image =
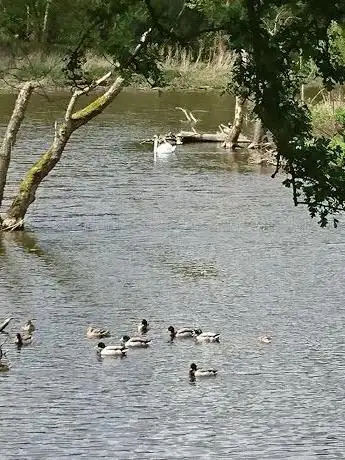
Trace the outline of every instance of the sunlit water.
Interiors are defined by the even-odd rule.
[[[264,170],[247,168],[217,146],[180,146],[173,157],[154,164],[151,152],[136,141],[180,126],[176,105],[205,108],[210,112],[200,115],[209,129],[232,115],[225,98],[196,95],[171,95],[123,94],[111,110],[74,136],[60,165],[40,189],[27,219],[27,232],[3,236],[0,252],[0,320],[12,314],[15,318],[9,330],[14,333],[28,318],[36,318],[37,331],[33,345],[18,352],[10,342],[4,346],[12,369],[0,375],[0,459],[114,458],[119,459],[286,459],[345,458],[344,378],[345,367],[344,310],[344,228],[320,230],[304,209],[294,209],[288,192]],[[13,161],[8,190],[12,195],[16,179],[51,140],[53,119],[62,115],[63,100],[56,98],[48,106],[37,101],[23,129]],[[97,359],[95,348],[97,341],[84,338],[88,324],[110,327],[114,337],[106,343],[117,343],[120,335],[136,333],[137,323],[146,317],[151,325],[152,346],[144,350],[129,350],[127,359]],[[221,344],[197,345],[190,341],[168,343],[168,325],[199,326],[205,330],[221,332]],[[219,369],[217,378],[190,384],[187,372],[192,361]],[[257,337],[268,332],[274,337],[271,345],[259,345]]]

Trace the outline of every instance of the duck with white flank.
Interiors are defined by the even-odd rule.
[[[217,370],[215,369],[199,369],[195,363],[192,363],[190,367],[189,376],[191,381],[194,381],[196,377],[203,377],[201,378],[208,377],[215,377],[217,374]]]
[[[175,329],[173,326],[169,326],[168,329],[168,330],[170,333],[170,339],[173,340],[176,338],[181,339],[189,338],[193,338],[195,336],[196,330],[192,328],[187,328],[187,327],[176,330]]]
[[[105,329],[99,328],[95,328],[91,326],[89,326],[86,332],[87,339],[88,338],[99,338],[110,337],[110,331]]]
[[[128,350],[124,345],[113,345],[115,346],[110,345],[106,346],[103,342],[99,342],[97,347],[97,351],[102,357],[106,356],[113,357],[125,357]]]
[[[23,348],[21,347],[29,345],[31,344],[33,339],[31,335],[23,335],[23,336],[19,333],[17,333],[16,336],[15,341],[14,341],[18,348]]]
[[[258,338],[258,341],[261,343],[265,344],[269,344],[273,341],[272,340],[271,336],[265,335],[266,336],[262,336]]]
[[[148,323],[146,319],[143,319],[139,325],[138,326],[138,330],[139,334],[146,334],[150,328]]]
[[[22,330],[29,334],[32,334],[36,329],[36,328],[32,321],[34,320],[29,319],[26,324],[22,327]]]
[[[130,338],[130,337],[126,335],[121,338],[121,343],[125,345],[125,347],[147,348],[151,342],[151,339],[149,339],[141,337],[134,337]]]
[[[219,343],[220,334],[218,333],[206,332],[202,332],[202,330],[201,329],[197,329],[196,331],[195,329],[195,338],[196,342],[203,343],[210,343],[215,342]]]

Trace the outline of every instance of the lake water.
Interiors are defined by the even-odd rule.
[[[0,459],[244,459],[345,459],[345,390],[344,219],[338,229],[320,229],[303,208],[294,209],[289,191],[281,186],[282,177],[272,180],[267,170],[258,167],[248,168],[242,160],[214,145],[179,146],[172,158],[154,163],[151,151],[138,143],[140,139],[181,127],[179,105],[208,111],[198,113],[203,129],[213,129],[218,123],[231,118],[231,100],[214,94],[157,94],[125,92],[108,111],[73,137],[60,164],[43,184],[28,215],[26,232],[2,235],[0,250],[0,319],[14,315],[9,332],[16,332],[28,318],[35,318],[37,329],[34,344],[18,352],[11,342],[3,345],[12,369],[0,376]],[[16,179],[51,140],[53,120],[63,115],[64,98],[51,97],[49,102],[36,97],[17,143],[8,184],[9,197],[14,194]],[[146,318],[151,326],[152,345],[147,349],[129,351],[127,359],[98,359],[94,348],[98,341],[84,338],[88,324],[108,327],[113,335],[106,343],[117,343],[122,334],[134,335],[140,319]],[[221,333],[221,344],[197,345],[190,341],[168,343],[167,326],[196,326]],[[189,383],[188,368],[193,361],[200,365],[218,368],[218,378]],[[2,132],[13,97],[2,96]],[[256,337],[270,333],[273,339],[270,345],[259,344]]]

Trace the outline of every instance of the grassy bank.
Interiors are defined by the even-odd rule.
[[[220,41],[216,41],[211,51],[207,53],[201,48],[195,58],[191,52],[179,47],[166,47],[160,50],[158,57],[167,87],[178,89],[196,89],[201,88],[205,89],[224,88],[227,84],[232,64],[232,56],[224,47]],[[63,71],[65,64],[63,55],[56,52],[47,53],[37,50],[14,57],[4,51],[0,53],[0,90],[6,91],[17,88],[24,80],[33,79],[40,80],[47,90],[56,90],[65,88],[69,86]],[[104,56],[98,56],[89,52],[84,68],[87,76],[91,79],[98,78],[112,68],[111,60]],[[132,87],[145,88],[151,87],[143,77],[134,75],[131,83]]]
[[[329,137],[332,137],[336,135],[339,128],[339,124],[337,118],[337,114],[345,108],[345,99],[343,89],[344,88],[340,87],[331,92],[327,92],[326,90],[320,90],[314,98],[314,100],[309,101],[309,107],[311,111],[315,135],[321,135]]]

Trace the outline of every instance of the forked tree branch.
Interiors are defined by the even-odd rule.
[[[93,82],[89,85],[82,89],[75,89],[67,107],[65,115],[65,121],[68,122],[71,120],[72,115],[75,105],[77,101],[80,96],[88,93],[95,88],[108,79],[112,75],[112,71],[110,71],[97,80]]]

